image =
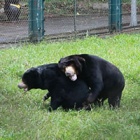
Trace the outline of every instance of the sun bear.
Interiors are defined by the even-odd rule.
[[[86,83],[82,80],[81,79],[77,80],[74,82],[72,81],[67,77],[65,75],[58,67],[58,64],[54,63],[53,64],[49,64],[43,65],[36,67],[28,69],[23,75],[22,78],[22,83],[21,81],[18,85],[18,87],[25,90],[26,91],[33,89],[38,89],[47,90],[50,92],[44,96],[44,100],[45,100],[50,97],[51,97],[51,101],[50,105],[52,110],[54,110],[61,106],[65,109],[79,109],[83,108],[83,103],[86,101],[89,94],[89,88]]]
[[[89,94],[89,96],[87,100],[88,103],[95,103],[95,101],[99,100],[102,105],[104,101],[104,100],[108,99],[109,106],[115,108],[115,107],[119,107],[123,89],[124,89],[125,83],[124,77],[120,70],[114,65],[107,61],[95,55],[83,54],[72,55],[61,58],[58,64],[59,68],[64,72],[66,76],[70,78],[73,82],[77,81],[79,78],[84,80],[87,84],[91,90],[91,94]]]

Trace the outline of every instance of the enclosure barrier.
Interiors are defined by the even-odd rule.
[[[64,39],[66,38],[71,39],[79,37],[85,37],[93,35],[104,35],[108,34],[115,32],[123,32],[129,29],[131,32],[131,29],[137,32],[140,28],[140,0],[104,0],[104,2],[101,0],[97,1],[91,0],[85,1],[87,0],[64,0],[66,1],[58,0],[0,0],[0,44],[7,43],[13,43],[25,41],[38,42],[44,39],[50,40],[57,39]]]
[[[29,0],[29,38],[31,42],[37,42],[42,40],[43,39],[45,30],[44,29],[44,19],[45,21],[44,16],[44,0]]]
[[[117,31],[121,31],[122,29],[122,1],[120,0],[109,0],[109,30],[110,32]]]

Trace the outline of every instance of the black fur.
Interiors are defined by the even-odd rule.
[[[86,54],[81,54],[79,55],[73,55],[62,58],[60,60],[58,65],[61,70],[64,71],[64,67],[68,66],[72,64],[73,64],[76,69],[78,72],[78,78],[82,78],[88,85],[91,89],[91,93],[88,98],[88,103],[92,103],[94,102],[96,104],[98,100],[102,105],[105,99],[106,100],[108,98],[109,105],[115,107],[119,107],[122,93],[123,90],[125,85],[125,81],[123,75],[117,67],[109,62],[97,56]]]
[[[32,68],[28,70],[23,74],[22,79],[23,83],[27,85],[28,89],[29,90],[38,88],[44,90],[46,89],[50,92],[44,96],[44,100],[49,99],[47,98],[51,97],[51,103],[50,105],[53,110],[57,109],[60,105],[61,106],[65,109],[71,109],[76,108],[74,109],[82,108],[83,106],[83,102],[86,101],[88,96],[89,90],[88,86],[86,85],[84,81],[80,80],[80,79],[75,82],[72,81],[64,75],[64,73],[59,69],[57,64],[45,64],[47,65],[42,65],[35,68]]]

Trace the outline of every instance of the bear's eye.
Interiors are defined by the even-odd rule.
[[[63,66],[62,69],[63,72],[65,72],[65,70],[66,66]]]

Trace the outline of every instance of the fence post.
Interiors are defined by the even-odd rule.
[[[109,30],[110,32],[117,31],[121,31],[122,29],[122,1],[120,0],[109,0]]]
[[[38,42],[42,40],[44,36],[44,31],[45,33],[44,28],[44,0],[29,0],[29,38],[31,42]]]
[[[77,32],[76,25],[76,21],[77,9],[77,2],[78,1],[74,0],[74,28],[75,40],[77,35],[76,30]]]
[[[136,26],[137,24],[137,0],[131,0],[131,19],[130,26]]]

